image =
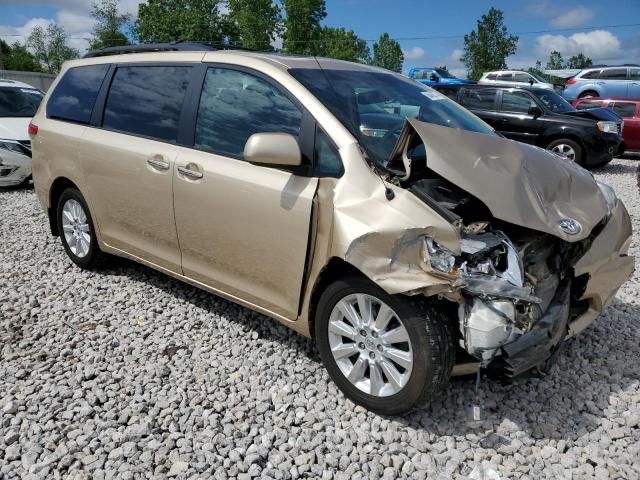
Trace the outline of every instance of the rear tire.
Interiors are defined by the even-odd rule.
[[[588,90],[581,93],[578,97],[578,98],[595,97],[599,97],[599,95],[596,91],[592,91]]]
[[[99,248],[91,215],[85,200],[80,192],[75,188],[66,188],[58,199],[56,215],[58,230],[64,248],[68,256],[75,264],[84,269],[90,269],[100,265],[106,256]]]
[[[321,295],[316,312],[315,336],[320,355],[332,379],[350,400],[374,412],[384,415],[398,415],[429,401],[447,386],[455,359],[455,349],[446,315],[425,301],[400,295],[389,295],[366,278],[351,276],[332,283]]]
[[[580,165],[584,165],[583,151],[582,147],[575,141],[571,139],[561,138],[551,142],[546,148],[551,151],[570,160],[575,162]]]

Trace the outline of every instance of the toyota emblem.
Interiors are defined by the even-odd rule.
[[[568,218],[560,220],[559,225],[560,229],[565,233],[569,235],[576,235],[581,232],[582,228],[579,222],[571,218]]]

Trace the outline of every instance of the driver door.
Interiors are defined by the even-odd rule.
[[[306,114],[301,107],[278,86],[262,76],[226,67],[208,67],[201,93],[195,127],[194,148],[182,148],[175,163],[174,180],[174,209],[184,275],[213,289],[292,320],[297,317],[309,239],[312,204],[318,179],[294,171],[250,164],[242,158],[246,141],[252,134],[262,132],[280,132],[293,134],[302,143]]]

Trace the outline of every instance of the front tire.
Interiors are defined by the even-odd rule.
[[[396,415],[404,413],[416,406],[427,402],[444,389],[448,382],[454,362],[454,347],[446,315],[421,299],[413,299],[400,295],[389,295],[367,279],[356,277],[349,277],[332,283],[321,295],[316,312],[315,336],[320,355],[332,379],[349,399],[374,412],[384,415]]]
[[[75,188],[67,188],[60,196],[57,206],[57,224],[63,246],[68,256],[75,264],[84,269],[88,269],[98,266],[103,260],[105,255],[99,248],[91,215],[85,200],[81,193]]]
[[[552,141],[547,147],[547,149],[563,157],[580,165],[584,165],[583,150],[582,148],[575,140],[562,138]]]

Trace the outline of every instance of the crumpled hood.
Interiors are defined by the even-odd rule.
[[[494,217],[507,222],[553,235],[569,242],[583,240],[607,213],[607,204],[593,176],[583,168],[546,150],[497,136],[492,136],[421,122],[415,119],[408,119],[393,152],[403,152],[414,131],[426,146],[427,167],[480,200],[488,207]],[[560,228],[560,222],[565,219],[573,219],[582,226],[580,233],[569,235]]]

